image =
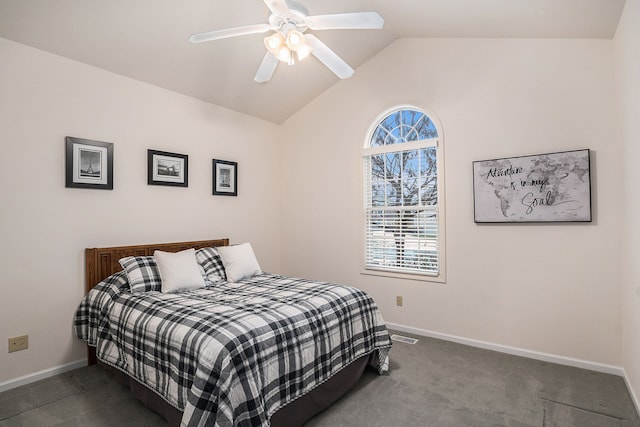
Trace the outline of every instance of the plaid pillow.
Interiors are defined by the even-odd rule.
[[[217,250],[211,246],[206,248],[198,249],[196,252],[196,258],[201,267],[204,269],[205,279],[212,282],[225,281],[226,277],[225,270]]]
[[[153,256],[131,256],[120,259],[119,262],[126,274],[132,292],[162,291],[162,285],[160,273]]]

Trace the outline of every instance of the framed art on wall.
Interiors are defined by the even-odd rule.
[[[156,185],[173,186],[188,187],[188,155],[160,151],[148,149],[148,185]]]
[[[66,188],[83,188],[113,190],[113,143],[91,140],[80,138],[67,136],[65,139],[66,149]]]
[[[475,223],[534,222],[592,222],[590,174],[590,151],[586,149],[579,150],[479,161],[473,162],[474,217]]]
[[[213,178],[213,195],[237,196],[237,162],[226,161],[222,160],[213,159],[213,165],[212,172]]]

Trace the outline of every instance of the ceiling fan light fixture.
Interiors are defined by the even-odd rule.
[[[277,56],[281,48],[285,47],[285,39],[281,32],[276,32],[266,37],[265,36],[264,41],[265,47],[273,54]]]
[[[309,44],[306,43],[295,51],[299,62],[300,61],[301,61],[307,57],[312,53],[313,49]]]
[[[293,62],[292,61],[292,53],[286,43],[286,40],[283,34],[279,32],[276,32],[264,38],[264,44],[268,51],[281,61],[289,63]]]
[[[292,52],[286,46],[282,46],[275,55],[280,61],[285,62],[289,64],[293,64]]]
[[[300,31],[296,29],[290,29],[286,34],[285,42],[287,47],[290,49],[292,55],[298,62],[310,55],[313,49],[306,41],[304,34]],[[289,61],[290,65],[293,61]]]
[[[299,30],[292,30],[287,33],[286,39],[286,43],[289,48],[293,51],[297,51],[307,45],[304,36]]]

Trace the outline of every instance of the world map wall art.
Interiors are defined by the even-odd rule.
[[[480,161],[473,161],[474,213],[474,222],[479,223],[522,222],[591,222],[590,152],[587,148],[581,150]]]

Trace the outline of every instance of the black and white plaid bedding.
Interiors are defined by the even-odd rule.
[[[375,303],[365,292],[349,287],[264,273],[237,283],[218,282],[206,288],[177,293],[146,292],[132,294],[128,288],[126,276],[120,272],[107,278],[86,295],[77,311],[74,322],[76,336],[97,347],[98,359],[127,373],[156,392],[172,405],[185,412],[181,424],[191,426],[250,426],[269,425],[269,419],[277,409],[310,391],[361,356],[370,355],[380,374],[388,370],[388,353],[391,343],[385,324]]]

